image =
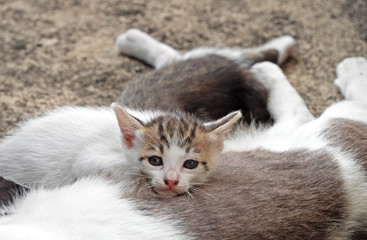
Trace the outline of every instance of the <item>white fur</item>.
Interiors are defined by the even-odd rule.
[[[58,189],[50,190],[41,189],[33,191],[21,201],[16,202],[13,206],[4,210],[12,214],[11,215],[0,218],[0,239],[4,240],[17,239],[58,239],[70,240],[75,239],[81,240],[106,239],[110,240],[117,239],[154,239],[158,240],[163,239],[189,239],[179,229],[179,223],[171,219],[167,219],[157,216],[153,217],[145,215],[137,210],[134,202],[124,199],[120,199],[123,189],[119,188],[118,185],[107,182],[101,179],[90,179],[86,178],[79,181],[72,185]]]
[[[338,64],[337,69],[337,78],[334,83],[338,86],[340,90],[347,100],[352,100],[360,102],[367,104],[367,100],[366,93],[360,90],[363,89],[367,89],[367,60],[362,57],[356,57],[354,58],[349,58],[345,59],[340,63]]]
[[[159,68],[174,61],[179,55],[179,53],[171,47],[163,43],[159,42],[147,34],[137,29],[130,29],[124,33],[119,35],[116,40],[115,43],[119,53],[122,53],[143,60],[147,63],[151,65],[155,68]]]

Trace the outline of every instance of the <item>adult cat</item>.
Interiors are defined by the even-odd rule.
[[[288,82],[282,72],[276,65],[269,63],[256,64],[252,70],[269,89],[269,109],[276,123],[271,127],[251,132],[239,132],[237,137],[227,143],[226,149],[239,151],[223,153],[216,176],[210,185],[204,185],[189,197],[163,198],[154,194],[148,189],[144,189],[137,195],[125,195],[123,199],[119,199],[120,189],[118,185],[99,179],[84,179],[72,185],[58,189],[33,191],[26,197],[9,208],[3,210],[10,215],[0,219],[0,234],[3,238],[11,236],[15,239],[24,239],[24,235],[39,239],[55,236],[59,239],[119,239],[123,238],[138,239],[160,239],[164,238],[179,239],[353,239],[365,239],[367,235],[367,189],[366,170],[367,102],[362,93],[367,92],[367,60],[360,58],[344,60],[338,67],[338,78],[336,82],[342,93],[346,93],[346,101],[335,104],[326,110],[319,119],[314,120],[301,98]],[[126,188],[135,187],[126,184]]]

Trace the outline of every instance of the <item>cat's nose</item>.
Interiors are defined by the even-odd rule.
[[[165,184],[170,188],[168,189],[172,189],[174,186],[178,185],[179,182],[175,180],[170,180],[164,179]]]

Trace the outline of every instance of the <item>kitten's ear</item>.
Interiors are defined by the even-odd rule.
[[[233,128],[236,123],[241,119],[242,115],[240,111],[237,111],[230,113],[227,115],[218,120],[210,122],[205,123],[204,125],[208,128],[210,129],[211,133],[215,135],[216,136],[221,136],[226,134],[230,132]]]
[[[115,103],[111,106],[115,113],[117,118],[118,124],[122,133],[124,142],[128,148],[132,148],[134,145],[134,140],[136,136],[136,131],[144,129],[142,124],[139,120],[132,116],[123,108],[119,105]]]

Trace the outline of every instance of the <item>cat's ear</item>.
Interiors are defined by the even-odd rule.
[[[118,124],[120,128],[123,138],[124,143],[125,143],[128,148],[132,148],[134,145],[134,141],[136,137],[136,132],[143,129],[143,124],[137,119],[131,115],[123,108],[119,105],[115,103],[111,106],[115,113],[117,118]]]
[[[241,119],[242,115],[240,111],[235,111],[215,121],[205,123],[204,126],[208,128],[214,136],[222,136],[228,133],[233,130],[235,124]]]

